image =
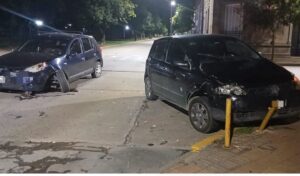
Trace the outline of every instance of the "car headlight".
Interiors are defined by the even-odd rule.
[[[24,71],[32,73],[36,73],[41,71],[45,69],[47,67],[47,63],[43,62],[44,63],[40,63],[30,67],[26,68]]]
[[[216,93],[220,95],[238,95],[236,96],[246,95],[247,93],[243,88],[243,87],[235,85],[224,85],[226,86],[217,87],[215,90]]]

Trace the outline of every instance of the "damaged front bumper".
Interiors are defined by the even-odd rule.
[[[10,90],[25,91],[29,91],[40,92],[44,90],[46,84],[53,72],[50,68],[46,68],[45,70],[35,73],[33,73],[27,72],[21,69],[16,69],[0,68],[0,90]]]
[[[272,118],[284,118],[295,117],[300,115],[300,91],[296,90],[295,91],[289,92],[288,95],[280,97],[274,97],[252,96],[238,96],[232,97],[232,116],[234,122],[244,122],[259,121],[263,119],[268,111],[269,106],[270,108],[272,100],[280,100],[284,102],[284,108],[279,109],[273,116]],[[212,114],[214,118],[219,121],[225,121],[226,96],[217,96],[212,98],[210,103],[212,106]]]

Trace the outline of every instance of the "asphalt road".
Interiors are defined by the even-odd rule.
[[[153,41],[143,41],[126,45],[104,48],[104,73],[100,79],[92,79],[87,77],[72,84],[73,87],[77,87],[78,92],[72,92],[64,94],[59,92],[54,92],[39,94],[33,99],[20,101],[18,92],[0,92],[0,172],[89,172],[93,173],[160,172],[161,168],[174,161],[190,149],[191,145],[208,136],[197,132],[191,127],[187,115],[175,108],[161,101],[149,102],[145,100],[143,78],[146,59]]]
[[[98,79],[84,78],[72,84],[79,91],[64,94],[59,92],[54,92],[39,94],[33,99],[20,101],[18,92],[0,92],[0,172],[57,172],[62,173],[67,172],[78,173],[82,172],[99,173],[158,172],[167,165],[173,162],[190,149],[192,144],[200,141],[208,136],[197,132],[191,127],[188,117],[185,113],[161,101],[150,102],[145,100],[143,78],[146,59],[153,41],[143,41],[124,45],[104,48],[104,74]],[[299,68],[294,67],[287,68],[300,76]]]

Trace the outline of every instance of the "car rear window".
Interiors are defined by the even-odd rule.
[[[214,59],[218,59],[224,61],[248,60],[256,59],[260,59],[260,56],[251,48],[242,42],[236,39],[218,38],[207,38],[201,39],[197,38],[193,38],[191,39],[187,39],[183,40],[183,45],[185,48],[186,52],[191,58],[195,58],[199,59],[200,58],[209,57],[214,60]]]
[[[169,41],[167,40],[163,40],[159,41],[155,42],[155,43],[151,51],[150,56],[152,58],[157,60],[164,61],[166,57]]]

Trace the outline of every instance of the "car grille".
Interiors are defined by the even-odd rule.
[[[292,87],[291,83],[284,83],[282,84],[277,84],[261,87],[256,88],[252,88],[248,89],[248,94],[251,95],[255,96],[270,97],[279,97],[287,95],[292,89]]]

